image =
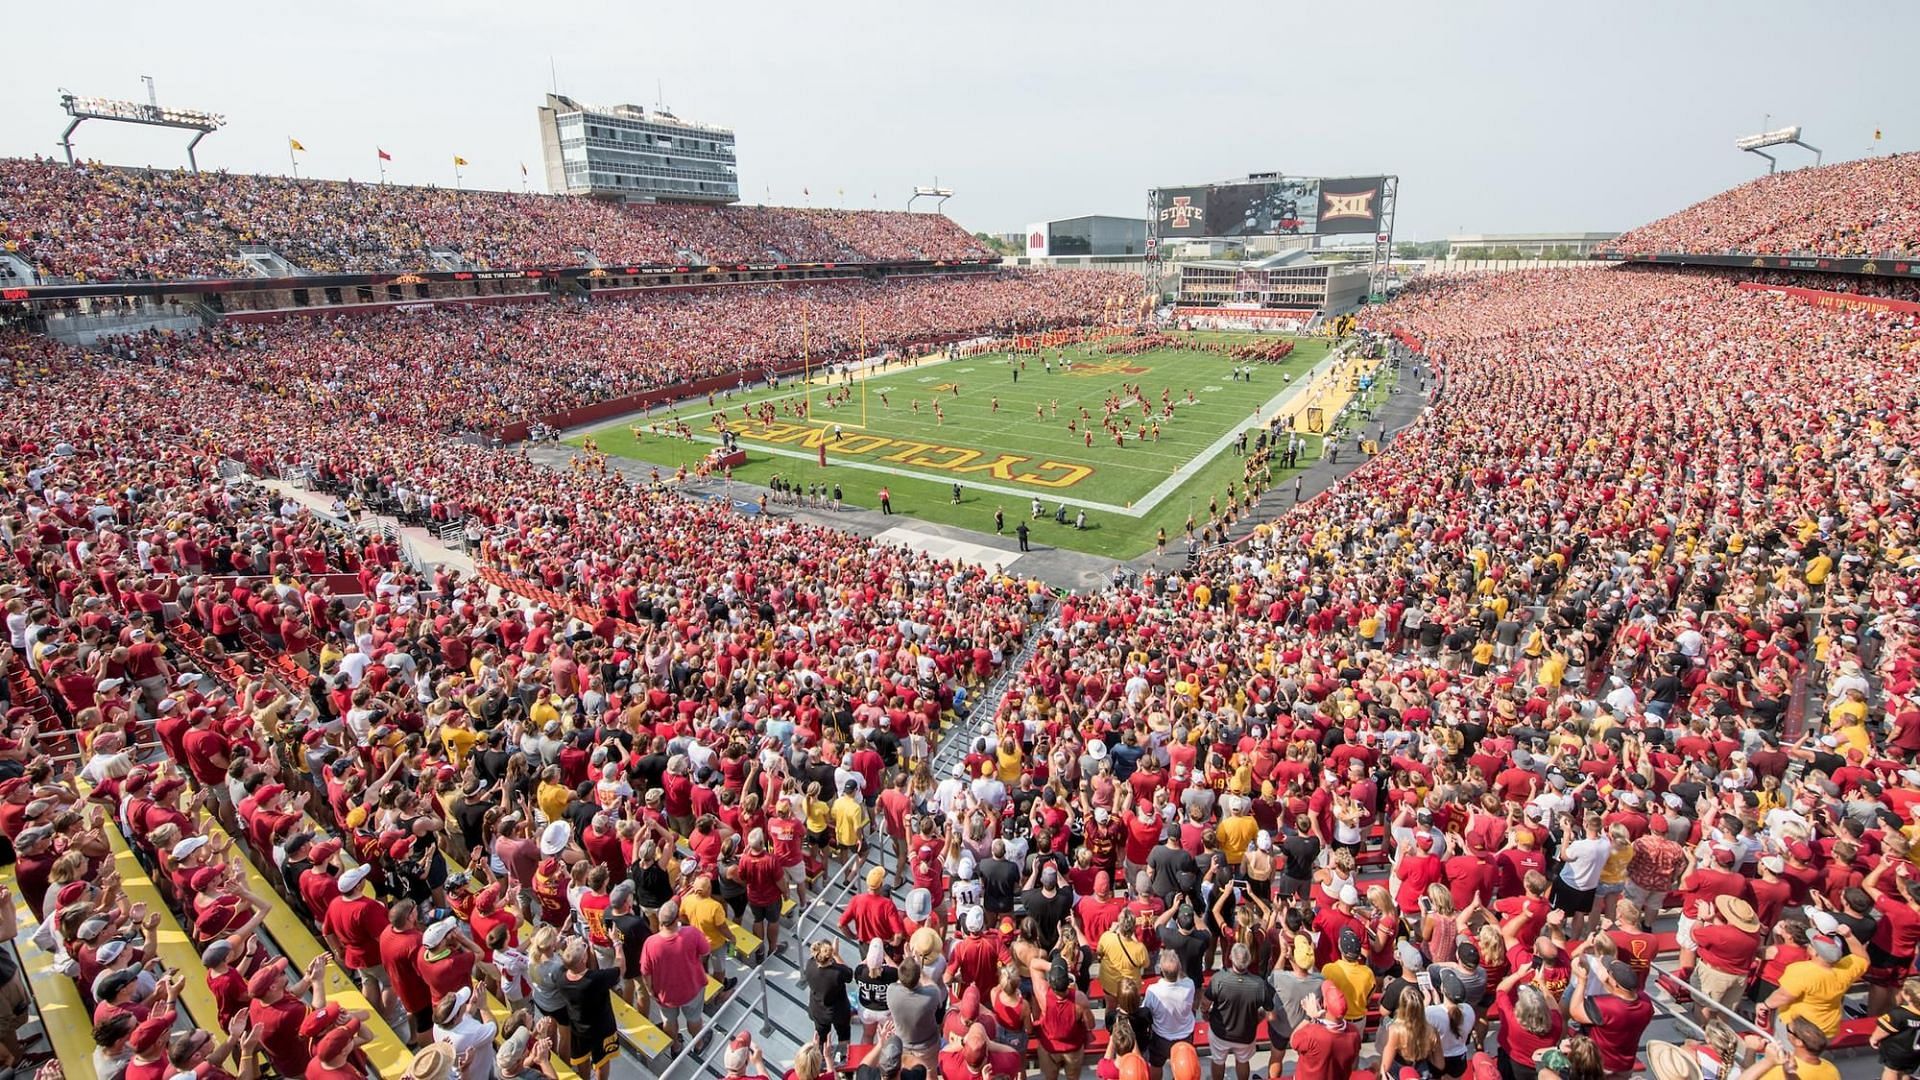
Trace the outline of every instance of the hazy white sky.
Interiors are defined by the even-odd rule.
[[[1401,175],[1400,238],[1439,238],[1449,233],[1620,229],[1649,219],[1761,173],[1765,164],[1729,145],[1763,124],[1800,123],[1830,161],[1868,154],[1880,127],[1880,153],[1920,148],[1920,95],[1910,82],[1920,5],[1892,2],[1397,3],[1104,3],[980,0],[959,4],[808,2],[531,4],[339,0],[313,5],[207,2],[182,8],[99,0],[86,5],[14,4],[6,15],[7,61],[0,69],[0,155],[54,154],[64,122],[57,91],[143,99],[142,74],[156,77],[162,103],[225,112],[230,126],[201,143],[202,167],[284,173],[289,134],[303,142],[302,175],[374,179],[376,145],[393,154],[391,181],[452,184],[452,155],[467,157],[466,185],[519,189],[521,162],[541,181],[535,110],[556,66],[562,91],[592,103],[654,103],[656,79],[678,115],[737,129],[743,200],[840,205],[901,207],[915,183],[955,188],[947,212],[970,229],[1016,231],[1028,222],[1092,212],[1140,216],[1145,189],[1273,170],[1306,175],[1390,172]],[[172,132],[90,122],[76,135],[76,153],[119,164],[184,165],[184,140]]]

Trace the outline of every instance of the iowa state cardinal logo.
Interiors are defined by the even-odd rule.
[[[1376,189],[1350,194],[1323,193],[1323,206],[1320,216],[1321,221],[1335,220],[1347,218],[1370,219],[1374,216],[1373,201],[1377,194]]]
[[[1191,227],[1194,222],[1204,218],[1204,208],[1194,205],[1190,196],[1176,196],[1171,199],[1171,204],[1159,212],[1160,221],[1169,223],[1169,227],[1176,229],[1186,229]]]

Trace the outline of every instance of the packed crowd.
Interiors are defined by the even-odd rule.
[[[1920,252],[1920,154],[1902,154],[1799,169],[1767,175],[1623,234],[1609,246],[1622,253],[1767,254],[1806,253],[1841,257],[1912,257]]]
[[[216,1060],[258,1049],[282,1076],[340,1076],[357,1043],[321,1038],[338,1017],[309,996],[322,982],[288,973],[253,942],[254,914],[280,902],[307,916],[373,1001],[421,1045],[478,1017],[481,986],[518,1005],[538,991],[553,1019],[563,947],[533,952],[523,981],[468,983],[473,958],[501,961],[478,922],[453,940],[444,915],[408,923],[389,902],[411,898],[423,914],[553,902],[554,870],[536,848],[568,829],[560,901],[595,879],[582,852],[619,852],[627,905],[672,939],[661,905],[696,882],[679,871],[681,842],[712,870],[745,854],[746,820],[808,824],[840,787],[819,762],[876,746],[891,764],[922,757],[933,725],[1018,642],[1030,609],[1026,583],[794,523],[742,520],[723,508],[630,488],[615,475],[543,470],[518,456],[351,420],[352,404],[300,413],[244,388],[218,389],[191,373],[71,354],[37,338],[5,341],[14,410],[0,432],[8,467],[10,664],[45,695],[45,728],[88,733],[78,779],[44,757],[6,762],[24,813],[7,818],[19,887],[94,1017],[105,1075],[175,1053],[185,1044],[168,1038],[181,977],[158,966],[144,920],[100,868],[102,806],[124,831],[203,958],[224,1029],[244,1011],[256,1036],[196,1047]],[[231,455],[273,475],[290,447],[321,485],[428,500],[481,524],[484,562],[568,599],[539,609],[450,576],[419,580],[378,537],[348,543],[296,504],[221,484],[213,465]],[[626,924],[636,1002],[687,1006],[649,958],[690,944],[642,947],[648,933]],[[29,746],[41,731],[27,685],[14,685],[10,722]],[[357,576],[360,602],[335,599],[321,571]],[[471,861],[472,887],[449,886],[448,860]],[[244,875],[248,859],[282,894],[270,897]],[[550,1040],[585,1057],[585,1029]],[[142,974],[124,985],[102,977],[103,966]],[[781,840],[779,875],[803,853]],[[638,794],[608,798],[622,775]],[[450,1018],[427,1015],[459,994]],[[859,736],[835,729],[858,714]]]
[[[702,1041],[707,979],[744,928],[781,964],[784,903],[802,910],[840,859],[881,858],[830,934],[803,943],[815,1039],[791,1062],[759,1062],[747,1041],[724,1048],[727,1074],[819,1077],[854,1062],[878,1080],[1104,1076],[1105,1080],[1238,1075],[1460,1077],[1833,1077],[1832,1049],[1869,1040],[1894,1077],[1920,1068],[1920,908],[1913,501],[1920,330],[1897,314],[1829,311],[1696,274],[1539,272],[1417,285],[1372,319],[1406,363],[1430,363],[1440,388],[1428,413],[1343,482],[1190,573],[1063,599],[1032,656],[950,775],[927,768],[938,734],[1031,634],[1045,595],[1032,582],[633,485],[590,461],[563,472],[368,413],[369,380],[305,376],[296,397],[218,364],[213,343],[87,356],[30,336],[0,338],[10,408],[0,420],[7,730],[0,746],[0,826],[30,923],[12,927],[52,955],[92,1018],[99,1074],[358,1077],[384,1029],[409,1045],[415,1077],[523,1080],[563,1063],[597,1074],[617,1052],[622,1009],[645,1010],[674,1047]],[[219,474],[221,460],[466,522],[485,576],[413,572],[391,543]],[[304,918],[327,952],[296,971],[256,931],[278,907]],[[27,996],[0,950],[0,1065],[45,1054],[16,1039]],[[123,841],[167,903],[150,911],[107,866]],[[1696,1039],[1648,1044],[1657,1002],[1699,1026]],[[330,962],[369,1003],[363,1016],[327,1000]],[[185,933],[197,962],[161,961],[167,933]]]
[[[436,268],[435,255],[444,251],[478,268],[586,266],[586,251],[605,264],[848,262],[978,259],[992,254],[944,215],[749,206],[618,205],[593,199],[299,179],[262,175],[130,169],[32,159],[0,159],[0,249],[21,256],[44,277],[94,280],[242,277],[241,246],[263,245],[313,272],[405,272]]]
[[[673,293],[586,305],[534,303],[516,306],[447,306],[428,311],[217,326],[192,337],[159,332],[120,343],[120,353],[285,398],[300,408],[354,401],[366,420],[424,426],[437,430],[490,432],[610,399],[719,375],[737,374],[743,385],[803,363],[831,363],[866,348],[869,355],[961,338],[1091,322],[1101,318],[1112,296],[1138,291],[1137,281],[1122,273],[1070,271],[1021,271],[744,287]]]
[[[1910,698],[1920,635],[1915,609],[1913,404],[1920,391],[1920,334],[1910,316],[1831,312],[1697,275],[1544,273],[1461,280],[1411,290],[1373,320],[1429,356],[1442,383],[1435,406],[1378,458],[1199,572],[1067,601],[943,808],[961,850],[919,884],[956,902],[946,972],[954,1002],[975,998],[988,1040],[1036,1050],[1043,1075],[1143,1052],[1149,1075],[1204,1041],[1216,1078],[1259,1057],[1298,1076],[1463,1076],[1483,1058],[1504,1077],[1836,1076],[1831,1051],[1872,1043],[1892,1078],[1920,1067],[1919,947],[1920,710]],[[1657,1000],[1697,1025],[1693,1040],[1647,1043]],[[985,940],[1015,961],[1003,984]],[[1004,1010],[1032,985],[1038,1005]]]

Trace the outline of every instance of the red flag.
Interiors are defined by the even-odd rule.
[[[827,466],[826,446],[823,441],[818,447],[818,456],[819,466],[823,468]]]
[[[392,156],[382,149],[376,148],[379,159],[383,161],[392,161]]]

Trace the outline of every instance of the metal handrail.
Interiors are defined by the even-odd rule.
[[[717,1051],[724,1051],[728,1046],[728,1039],[711,1037],[715,1029],[725,1030],[722,1024],[709,1023],[703,1026],[702,1035],[706,1037],[703,1046],[701,1038],[693,1038],[656,1074],[664,1079],[670,1075],[694,1054],[701,1069],[707,1067],[709,1058]],[[762,966],[754,969],[746,977],[746,982],[759,982],[758,1009],[761,1019],[760,1033],[764,1035],[773,1031],[768,1005],[766,968]],[[746,989],[745,982],[738,986],[727,1004],[744,1000],[744,995],[739,992]]]
[[[800,956],[805,957],[805,943],[811,935],[824,927],[827,919],[841,906],[859,879],[850,872],[865,865],[849,858],[814,898],[805,910],[795,916],[795,929],[789,940],[795,943]],[[810,925],[806,922],[816,908],[825,908]],[[838,890],[831,903],[828,896]]]
[[[1707,1007],[1738,1027],[1769,1041],[1774,1040],[1774,1035],[1721,1003],[1701,994],[1693,993],[1689,987],[1689,998],[1694,1003]],[[1650,963],[1649,968],[1654,974],[1672,978],[1682,985],[1690,985],[1674,971],[1664,968],[1657,964]],[[1681,1004],[1676,1000],[1675,1005]]]

